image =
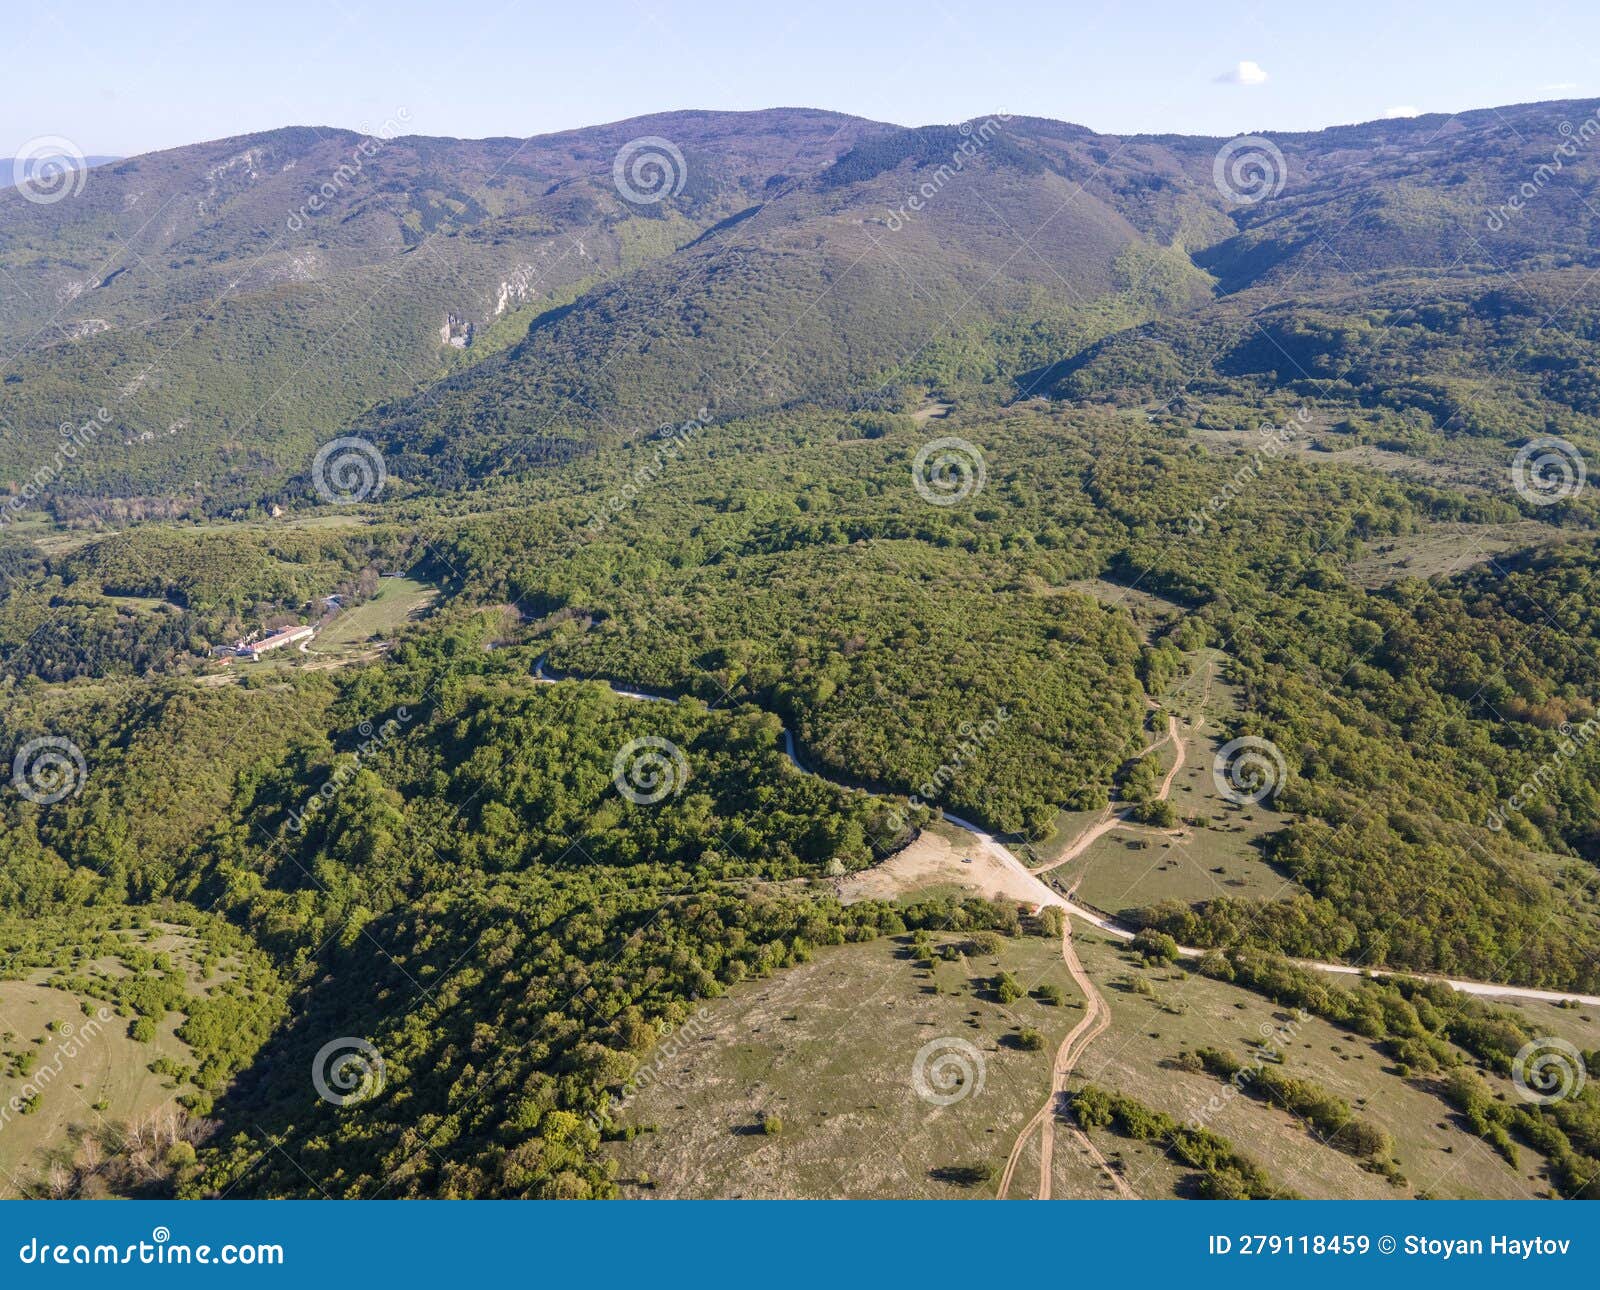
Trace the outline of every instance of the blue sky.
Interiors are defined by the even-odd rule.
[[[1,22],[7,50],[0,86],[0,157],[45,134],[66,137],[86,153],[128,154],[290,124],[376,130],[405,110],[408,132],[453,136],[528,135],[676,108],[824,107],[905,124],[945,123],[995,111],[1050,116],[1109,132],[1230,133],[1310,129],[1412,110],[1451,111],[1545,98],[1600,97],[1600,9],[1572,3],[1362,3],[1335,5],[1148,3],[1134,5],[938,0],[742,5],[721,1],[601,0],[555,5],[499,0],[370,3],[366,0],[274,0],[267,4],[41,0],[11,6]]]

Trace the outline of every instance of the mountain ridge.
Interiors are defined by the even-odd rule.
[[[0,477],[26,476],[57,425],[109,411],[118,433],[56,486],[59,495],[137,497],[202,483],[228,506],[282,496],[321,441],[351,427],[372,435],[421,485],[520,468],[533,438],[591,441],[700,415],[736,416],[809,399],[896,398],[893,389],[947,385],[950,365],[1000,392],[1014,375],[1059,368],[1105,337],[1257,288],[1329,290],[1419,272],[1543,271],[1590,264],[1600,252],[1600,224],[1585,207],[1597,170],[1585,149],[1490,242],[1483,220],[1592,100],[1556,101],[1247,138],[1247,180],[1265,178],[1271,192],[1230,193],[1216,136],[1103,135],[1075,123],[998,115],[947,126],[903,127],[819,109],[681,110],[534,136],[466,140],[292,126],[141,155],[99,169],[72,200],[43,206],[0,192],[0,264],[19,288],[1,299]],[[668,182],[670,192],[625,192],[626,165]],[[454,317],[469,348],[443,345]]]

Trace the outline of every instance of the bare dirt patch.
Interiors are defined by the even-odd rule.
[[[1032,905],[1039,902],[1038,884],[1005,863],[973,837],[953,830],[954,840],[929,827],[907,847],[876,866],[837,881],[836,888],[844,904],[869,899],[892,901],[920,890],[943,885],[960,885],[990,899],[1004,899]]]

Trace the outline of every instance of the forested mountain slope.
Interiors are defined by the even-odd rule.
[[[8,1160],[27,1190],[100,1194],[613,1196],[628,1086],[703,1002],[848,942],[931,934],[1062,934],[1012,901],[975,899],[961,853],[926,886],[843,904],[848,880],[891,882],[914,847],[955,847],[943,811],[1000,834],[1064,894],[1095,864],[1096,898],[1165,973],[1179,943],[1207,949],[1205,973],[1389,1044],[1403,1098],[1457,1108],[1506,1161],[1531,1144],[1553,1191],[1591,1195],[1600,1165],[1600,1082],[1556,1110],[1495,1111],[1469,1068],[1501,1080],[1530,1034],[1516,1015],[1444,1007],[1443,987],[1317,988],[1275,958],[1600,992],[1600,622],[1593,611],[1600,517],[1585,471],[1600,451],[1588,103],[1555,103],[1254,139],[1119,138],[1032,117],[906,129],[813,110],[670,114],[528,140],[455,141],[294,128],[108,164],[59,203],[0,191],[0,751],[14,771],[0,798],[0,984],[111,1010],[147,1062],[178,1138],[157,1152],[79,1116],[36,1158]],[[1270,748],[1259,795],[1229,793],[1228,747]],[[335,1096],[306,1072],[342,1042],[367,1075]],[[313,462],[337,438],[356,456],[348,496]]]
[[[791,176],[807,174],[881,127],[828,112],[790,111],[748,114],[680,113],[536,139],[442,140],[409,135],[400,116],[372,135],[307,128],[286,129],[143,156],[98,169],[71,200],[37,204],[18,192],[0,192],[0,352],[6,359],[0,402],[0,473],[15,479],[34,469],[63,423],[79,426],[105,409],[103,432],[55,495],[136,497],[177,493],[195,510],[254,495],[297,471],[317,445],[383,396],[409,391],[504,345],[536,317],[586,289],[686,244]],[[628,202],[613,182],[613,160],[626,140],[670,130],[684,159],[683,182],[669,206]],[[455,350],[440,337],[451,315],[474,329],[472,346]]]

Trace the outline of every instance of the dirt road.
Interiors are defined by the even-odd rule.
[[[1043,1105],[1018,1135],[997,1188],[997,1197],[1003,1199],[1009,1194],[1024,1148],[1036,1131],[1039,1136],[1040,1175],[1036,1198],[1051,1199],[1055,1126],[1065,1107],[1066,1089],[1076,1063],[1112,1021],[1108,1004],[1082,966],[1072,942],[1071,916],[1087,914],[1072,903],[1069,896],[1056,899],[1068,915],[1062,922],[1061,953],[1070,975],[1085,998],[1085,1014],[1059,1045],[1053,1065],[1051,1089]],[[1059,867],[1077,856],[1101,836],[1125,822],[1125,815],[1107,807],[1105,814],[1081,833],[1056,860],[1031,872],[1035,874]],[[1176,748],[1173,766],[1163,780],[1156,800],[1165,800],[1186,757],[1177,717],[1169,714],[1166,735],[1138,754],[1142,757],[1168,741]],[[1109,1179],[1121,1198],[1138,1199],[1118,1172],[1111,1167],[1085,1133],[1074,1124],[1069,1130]]]
[[[1037,1199],[1051,1199],[1055,1125],[1063,1106],[1068,1082],[1079,1058],[1110,1024],[1110,1008],[1084,969],[1072,943],[1070,919],[1063,919],[1061,953],[1070,974],[1085,998],[1085,1014],[1059,1045],[1053,1064],[1051,1088],[1047,1099],[1018,1135],[998,1185],[997,1197],[1004,1200],[1010,1191],[1024,1148],[1036,1131],[1040,1136],[1040,1176]],[[1112,1168],[1085,1134],[1074,1125],[1069,1130],[1105,1173],[1123,1198],[1138,1199],[1119,1174]]]
[[[1098,819],[1081,833],[1057,858],[1035,868],[1031,872],[1039,874],[1061,867],[1076,858],[1103,835],[1119,827],[1131,827],[1130,810],[1118,811],[1108,805]],[[1166,800],[1176,776],[1185,763],[1185,746],[1180,736],[1177,716],[1169,715],[1166,736],[1146,747],[1138,756],[1144,756],[1168,742],[1173,744],[1176,751],[1173,765],[1164,778],[1157,795],[1157,800]]]

